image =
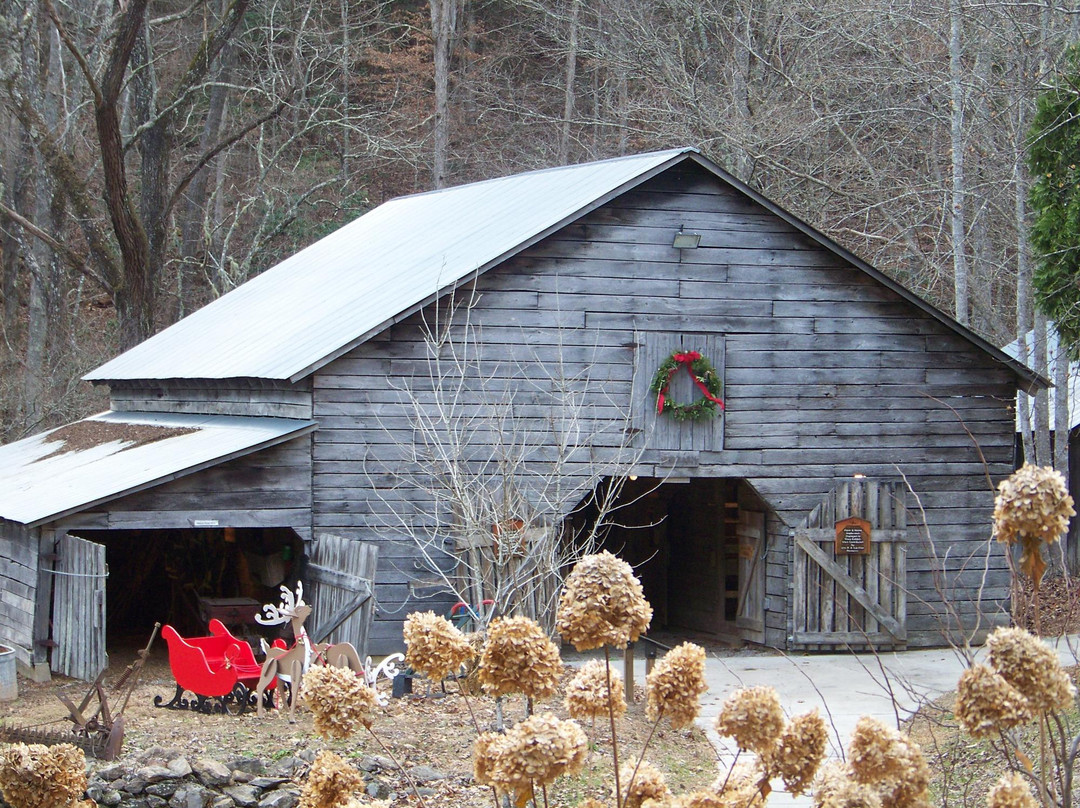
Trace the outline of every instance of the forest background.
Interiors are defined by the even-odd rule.
[[[1032,307],[1027,152],[1037,95],[1057,80],[1065,48],[1080,35],[1080,2],[933,0],[137,0],[5,0],[0,6],[0,436],[4,443],[104,408],[103,393],[78,380],[81,374],[391,197],[520,171],[690,144],[748,183],[999,346],[1035,327],[1036,367],[1062,384],[1067,363],[1048,361],[1043,317]],[[1043,395],[1025,436],[1027,459],[1053,463],[1050,415]],[[1065,471],[1065,440],[1053,465]]]

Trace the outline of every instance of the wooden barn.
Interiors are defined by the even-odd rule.
[[[105,633],[141,635],[154,619],[182,621],[195,605],[258,598],[298,579],[336,593],[333,622],[365,598],[365,573],[348,565],[361,546],[377,547],[376,614],[366,652],[399,650],[401,621],[411,610],[447,611],[457,598],[446,585],[478,548],[513,552],[538,531],[567,542],[587,533],[637,566],[661,628],[710,633],[791,650],[941,645],[948,630],[979,631],[1006,619],[1008,588],[1003,554],[989,541],[993,484],[1013,470],[1014,393],[1046,385],[1045,380],[689,148],[505,177],[389,201],[86,376],[110,387],[111,412],[0,448],[0,642],[16,647],[23,666],[92,677],[104,659]],[[657,408],[662,366],[672,370],[663,414]],[[467,512],[486,495],[498,504],[493,511]],[[708,385],[695,386],[687,367],[709,372]]]

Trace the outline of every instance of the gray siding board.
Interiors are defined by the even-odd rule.
[[[312,411],[310,386],[305,382],[295,383],[240,379],[201,383],[195,381],[117,382],[110,383],[110,401],[112,410],[130,412],[174,412],[183,413],[280,417],[310,420]]]
[[[294,527],[304,536],[310,532],[312,498],[311,437],[305,436],[186,476],[174,481],[112,501],[89,511],[75,515],[63,523],[85,528],[146,529],[189,527],[194,519],[217,519],[222,526],[245,527]]]
[[[587,363],[603,388],[592,415],[599,423],[614,417],[629,400],[643,332],[722,335],[726,412],[722,441],[694,438],[690,447],[646,450],[635,470],[641,475],[745,477],[774,510],[766,523],[771,547],[766,564],[766,641],[782,645],[788,629],[789,530],[837,481],[857,473],[892,479],[902,470],[922,499],[929,530],[957,570],[985,557],[992,493],[986,488],[986,469],[961,420],[978,439],[995,482],[1011,470],[1013,421],[1009,407],[1016,379],[1004,368],[928,315],[747,199],[710,181],[694,181],[695,194],[679,190],[677,179],[665,176],[611,202],[478,279],[473,322],[480,325],[484,349],[508,358],[487,389],[513,392],[524,416],[543,422],[543,396],[532,388],[546,386],[560,357],[577,370]],[[349,528],[387,545],[388,498],[420,519],[434,518],[423,494],[390,490],[394,478],[379,466],[398,464],[412,438],[411,420],[392,385],[412,384],[422,397],[429,387],[420,316],[413,316],[327,366],[312,381],[314,417],[322,427],[314,437],[313,502],[315,528]],[[412,608],[427,609],[430,601],[412,600],[405,582],[414,552],[407,543],[396,543],[394,572],[377,591],[381,609],[371,636],[375,653],[400,646],[400,621]],[[911,615],[933,609],[936,561],[922,542],[909,546]],[[1003,556],[996,551],[981,606],[989,611],[1003,595]],[[679,225],[703,234],[703,247],[679,252],[669,242]],[[911,645],[935,644],[927,619],[908,624]],[[970,574],[951,576],[964,594],[971,595]],[[594,460],[610,459],[613,443],[603,443]]]
[[[0,643],[14,649],[18,661],[26,665],[30,665],[33,650],[38,578],[38,532],[5,520],[0,520]]]

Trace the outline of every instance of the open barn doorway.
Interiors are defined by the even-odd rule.
[[[758,563],[764,544],[764,506],[751,487],[741,480],[730,478],[631,478],[626,481],[607,526],[600,534],[600,546],[632,564],[654,611],[651,631],[698,632],[722,639],[763,641],[763,563]],[[585,510],[577,520],[596,519],[596,513]]]
[[[109,574],[106,580],[106,634],[109,647],[141,646],[149,638],[154,622],[173,625],[182,636],[205,636],[210,617],[218,617],[239,635],[254,640],[259,632],[253,618],[263,603],[279,601],[279,586],[284,583],[292,588],[302,571],[303,543],[299,536],[290,528],[213,528],[72,530],[74,536],[105,546]]]

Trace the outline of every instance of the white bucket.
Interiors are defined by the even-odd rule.
[[[0,644],[0,702],[15,700],[18,696],[18,690],[16,672],[16,658],[14,649]]]

